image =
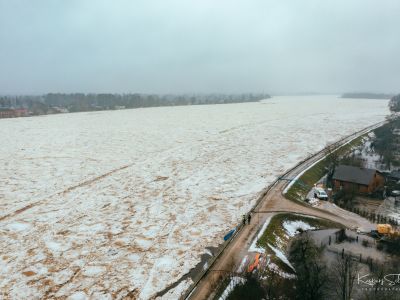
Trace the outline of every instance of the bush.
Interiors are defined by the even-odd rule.
[[[378,249],[376,250],[382,251],[384,247],[382,243],[378,243],[376,247]]]
[[[260,299],[260,300],[265,298],[265,292],[259,281],[253,277],[249,276],[248,276],[245,282],[237,285],[234,289],[229,295],[227,299],[232,300],[252,299],[256,300]]]

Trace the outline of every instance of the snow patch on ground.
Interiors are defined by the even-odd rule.
[[[245,283],[246,280],[244,278],[238,277],[232,277],[226,288],[220,297],[219,300],[223,300],[227,299],[229,295],[234,289],[238,284],[242,284]]]
[[[203,266],[203,270],[207,270],[208,266],[209,266],[207,261]]]
[[[385,166],[382,162],[382,157],[373,150],[372,145],[372,140],[375,136],[373,133],[369,135],[370,139],[370,140],[366,141],[361,147],[353,151],[354,155],[362,160],[365,168],[368,168],[377,169],[381,171],[387,171],[387,166]]]
[[[288,279],[293,279],[297,277],[293,274],[290,274],[283,271],[274,263],[269,261],[267,264],[267,267],[272,271],[278,274],[280,277]]]
[[[266,221],[264,223],[261,229],[258,233],[256,237],[254,239],[248,250],[250,252],[254,252],[265,253],[265,249],[261,247],[258,247],[257,244],[258,240],[261,238],[269,224],[271,220],[271,217],[268,217]]]
[[[247,267],[248,259],[248,255],[246,255],[242,260],[237,270],[237,273],[241,273],[244,272],[246,265]]]
[[[205,253],[212,257],[213,256],[212,252],[208,249],[206,247],[205,252]]]
[[[277,257],[283,262],[288,265],[288,266],[294,270],[295,270],[294,268],[289,261],[285,255],[282,251],[274,247],[270,244],[267,245],[274,251],[274,252]]]
[[[309,202],[308,202],[311,206],[315,207],[319,205],[319,201],[320,202],[318,198],[310,197],[312,198],[308,198],[309,200]]]
[[[315,227],[313,227],[303,221],[284,221],[283,224],[283,226],[285,230],[289,237],[292,237],[299,233],[298,229],[300,229],[304,231],[309,230],[315,229]]]

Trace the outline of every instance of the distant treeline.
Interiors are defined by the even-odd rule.
[[[394,95],[379,93],[345,93],[340,97],[343,98],[352,98],[369,99],[389,99]]]
[[[400,94],[397,95],[392,97],[389,103],[390,110],[394,112],[400,112]]]
[[[72,94],[52,93],[40,96],[0,96],[0,108],[13,108],[20,107],[27,108],[31,114],[35,115],[42,114],[62,112],[73,112],[116,109],[167,106],[190,105],[219,104],[249,102],[254,102],[271,97],[267,94],[255,94],[251,93],[243,94],[193,94],[173,95],[141,94],[137,93],[133,94],[92,94],[76,93]]]

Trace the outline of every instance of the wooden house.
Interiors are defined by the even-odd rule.
[[[332,178],[334,190],[337,191],[342,189],[355,191],[356,193],[363,194],[370,194],[380,189],[382,189],[385,183],[385,179],[383,175],[378,171],[374,169],[370,169],[351,166],[341,165],[336,168]]]

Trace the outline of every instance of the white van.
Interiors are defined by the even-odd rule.
[[[328,196],[324,189],[322,188],[318,188],[318,187],[314,189],[314,197],[319,199],[322,200],[328,200]]]

